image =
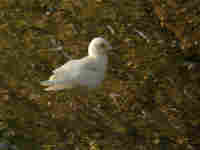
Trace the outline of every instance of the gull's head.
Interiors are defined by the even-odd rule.
[[[112,47],[109,43],[109,42],[105,40],[105,39],[101,37],[96,37],[98,38],[94,38],[90,43],[88,48],[88,52],[90,56],[97,56],[106,55],[107,51],[111,50],[112,48]]]

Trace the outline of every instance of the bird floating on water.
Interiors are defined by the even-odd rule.
[[[49,79],[45,81],[41,81],[40,84],[43,86],[47,86],[46,91],[55,91],[65,89],[71,89],[80,87],[81,88],[94,89],[101,85],[101,84],[104,79],[108,62],[107,52],[112,49],[112,47],[109,43],[108,41],[101,37],[97,37],[92,40],[89,45],[88,50],[88,56],[86,56],[80,59],[77,59],[71,60],[66,63],[60,67],[54,70],[53,71],[53,75],[51,75]]]

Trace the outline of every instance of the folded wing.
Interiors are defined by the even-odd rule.
[[[98,65],[96,63],[94,58],[86,57],[79,60],[72,60],[68,62],[62,66],[54,70],[53,71],[53,75],[48,79],[50,80],[42,81],[40,84],[44,86],[48,86],[49,87],[44,90],[50,91],[51,90],[59,90],[68,88],[69,89],[77,87],[81,87],[94,88],[98,86],[104,78],[104,72],[100,72],[98,69]]]

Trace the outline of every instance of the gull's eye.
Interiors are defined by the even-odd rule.
[[[100,48],[106,48],[106,44],[104,43],[102,43],[98,46],[100,46]]]

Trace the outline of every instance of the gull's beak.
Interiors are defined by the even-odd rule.
[[[111,45],[109,45],[108,48],[108,50],[112,50],[113,49]]]

